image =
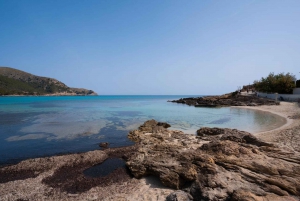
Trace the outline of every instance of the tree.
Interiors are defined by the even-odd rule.
[[[299,88],[300,88],[300,80],[297,80],[296,83],[296,87]]]
[[[254,81],[254,86],[257,91],[271,93],[290,94],[292,93],[293,89],[294,87],[295,89],[295,82],[296,80],[295,75],[289,73],[283,74],[285,73],[281,73],[276,75],[272,72],[266,78],[262,77],[260,81]]]

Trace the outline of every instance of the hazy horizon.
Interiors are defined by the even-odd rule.
[[[51,1],[30,0],[26,1],[10,0],[12,1],[0,0],[0,42],[2,47],[0,51],[0,65],[15,68],[35,75],[54,78],[71,87],[85,88],[93,90],[100,95],[185,95],[189,94],[210,95],[224,94],[235,90],[240,86],[246,85],[271,73],[289,72],[300,78],[299,70],[300,58],[298,54],[300,50],[300,29],[298,21],[300,17],[300,1],[293,0],[285,1],[276,0],[272,1],[260,1],[256,0],[246,1],[156,1],[116,1],[97,1],[93,0],[85,2],[77,0]]]

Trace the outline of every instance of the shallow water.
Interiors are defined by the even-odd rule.
[[[0,97],[0,164],[15,162],[27,158],[54,155],[54,154],[79,152],[93,150],[99,148],[99,142],[109,142],[111,147],[116,147],[134,144],[126,138],[128,131],[135,129],[145,121],[150,119],[154,119],[170,123],[173,129],[177,129],[182,130],[188,133],[194,134],[196,130],[203,126],[214,127],[223,127],[234,128],[251,132],[258,132],[273,129],[285,123],[285,119],[276,115],[266,112],[237,108],[224,107],[220,108],[197,108],[175,103],[167,102],[167,100],[172,100],[191,96],[74,96],[64,96],[60,97]]]
[[[124,168],[126,167],[125,162],[124,160],[117,158],[111,158],[107,159],[102,163],[91,167],[83,171],[84,175],[88,177],[103,177],[108,175],[112,172],[118,168]]]

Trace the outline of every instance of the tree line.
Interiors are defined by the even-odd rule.
[[[259,80],[255,80],[254,82],[254,86],[256,91],[271,93],[290,94],[293,92],[293,88],[295,88],[296,87],[296,76],[290,73],[284,73],[274,74],[272,71],[267,77],[263,77]],[[300,85],[300,80],[298,80],[297,82],[297,86],[299,84]]]

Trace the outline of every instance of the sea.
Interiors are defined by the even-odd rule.
[[[181,130],[186,133],[194,135],[197,129],[204,127],[212,127],[233,128],[250,132],[255,133],[273,129],[285,123],[285,119],[279,116],[266,112],[233,107],[205,108],[195,107],[176,103],[168,102],[168,100],[174,100],[187,97],[199,97],[199,95],[172,95],[160,96],[156,95],[142,96],[125,96],[118,95],[114,96],[30,96],[0,97],[0,165],[16,163],[24,159],[64,154],[69,153],[76,153],[99,149],[99,143],[104,142],[108,142],[111,147],[119,147],[135,144],[127,138],[128,132],[138,128],[141,124],[147,120],[153,119],[171,124],[171,129]]]

